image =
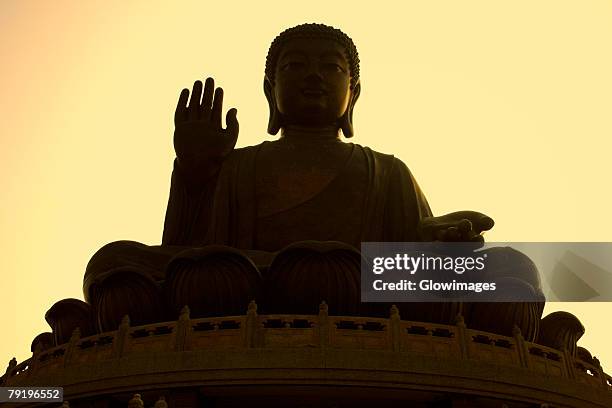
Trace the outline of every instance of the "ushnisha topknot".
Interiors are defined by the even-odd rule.
[[[270,81],[274,81],[276,66],[282,46],[288,41],[292,39],[324,38],[336,41],[346,49],[346,56],[350,66],[351,88],[354,88],[359,79],[359,56],[355,45],[350,37],[340,30],[328,25],[313,23],[306,23],[285,30],[274,39],[269,49],[266,60],[265,75]]]

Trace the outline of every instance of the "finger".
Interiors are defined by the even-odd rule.
[[[461,234],[459,230],[456,226],[452,226],[447,229],[446,236],[446,240],[450,242],[452,242],[459,241],[461,237]]]
[[[446,231],[451,228],[458,230],[460,225],[463,225],[458,221],[452,221],[448,222],[433,223],[429,225],[425,225],[422,230],[431,235],[436,235],[440,231]]]
[[[202,118],[210,118],[212,103],[213,99],[214,85],[214,80],[210,77],[206,79],[202,101],[201,107],[202,111]]]
[[[217,129],[221,129],[222,112],[223,96],[224,94],[222,88],[217,88],[214,93],[214,98],[212,106],[211,117],[211,122],[213,126]]]
[[[461,231],[461,236],[459,240],[459,241],[464,242],[471,242],[475,240],[479,242],[482,240],[483,241],[485,240],[484,239],[481,235],[477,233],[472,229],[469,230]]]
[[[234,107],[227,112],[226,117],[226,121],[227,131],[230,137],[234,138],[234,143],[237,139],[239,128],[239,124],[237,118],[237,111]]]
[[[480,217],[477,221],[476,225],[474,225],[473,229],[478,233],[489,230],[493,227],[495,223],[493,219],[483,214],[482,213],[482,217]]]
[[[444,221],[449,220],[449,221],[467,219],[472,223],[472,229],[478,233],[483,231],[491,229],[494,225],[493,219],[482,213],[474,211],[460,211],[451,213],[441,217]]]
[[[188,114],[190,119],[198,119],[200,116],[200,100],[202,92],[202,82],[198,80],[194,82],[191,98],[189,105]]]
[[[457,223],[457,227],[459,230],[459,231],[463,233],[470,232],[473,230],[473,226],[470,220],[468,219],[463,219]]]
[[[185,120],[186,120],[187,110],[187,103],[189,96],[189,90],[185,88],[181,92],[177,103],[177,107],[176,107],[174,120],[176,124]]]

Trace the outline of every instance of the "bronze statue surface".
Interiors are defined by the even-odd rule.
[[[411,172],[400,159],[341,139],[354,137],[353,111],[361,91],[358,52],[352,40],[340,30],[320,24],[305,24],[285,30],[273,42],[267,56],[263,86],[269,108],[268,132],[281,138],[254,146],[234,148],[240,131],[235,107],[225,114],[226,128],[222,127],[224,91],[210,78],[195,82],[191,91],[183,88],[176,107],[174,142],[176,156],[161,246],[148,246],[130,241],[119,241],[103,247],[90,261],[84,279],[85,298],[91,305],[99,331],[116,327],[127,313],[135,324],[158,320],[165,314],[174,315],[187,303],[195,316],[237,313],[255,297],[264,311],[306,313],[324,300],[330,305],[330,313],[386,315],[389,304],[377,307],[359,305],[359,243],[371,241],[482,241],[481,232],[494,226],[491,218],[475,211],[462,211],[435,217]],[[417,312],[415,306],[401,308],[405,317],[451,322],[460,310],[459,303],[445,306],[427,305]],[[537,321],[541,315],[541,304],[531,313]],[[500,328],[509,333],[513,325],[511,321]]]
[[[492,220],[482,214],[466,212],[434,218],[418,185],[404,164],[398,159],[340,139],[340,131],[348,138],[353,136],[353,109],[360,94],[359,58],[352,40],[338,30],[323,25],[307,24],[284,31],[273,43],[268,54],[264,87],[270,110],[268,133],[282,132],[280,139],[244,149],[233,149],[239,134],[235,108],[226,114],[227,129],[221,127],[223,89],[214,87],[214,79],[208,78],[204,86],[199,80],[194,83],[189,102],[189,91],[185,89],[181,92],[175,116],[176,127],[174,141],[177,155],[164,232],[163,245],[226,244],[237,248],[276,251],[293,242],[303,240],[336,240],[358,247],[361,241],[412,241],[433,239],[460,240],[480,239],[479,233],[492,226]]]

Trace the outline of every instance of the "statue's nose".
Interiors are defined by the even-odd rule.
[[[323,77],[318,69],[314,69],[309,71],[304,79],[305,84],[308,86],[318,86],[322,83],[324,78]]]
[[[308,68],[305,79],[308,83],[308,81],[317,81],[319,82],[323,80],[323,77],[320,69],[319,64],[314,63],[310,63],[309,65],[308,63]]]

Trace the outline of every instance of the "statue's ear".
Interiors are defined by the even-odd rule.
[[[345,137],[349,138],[353,137],[354,133],[353,122],[353,110],[356,102],[359,97],[361,89],[360,82],[358,82],[351,91],[351,95],[347,109],[343,116],[340,119],[340,126]]]
[[[265,76],[263,86],[264,84],[264,91],[266,98],[268,102],[269,110],[269,117],[268,126],[267,130],[270,135],[276,135],[281,127],[280,119],[280,115],[278,111],[275,99],[273,85],[271,81]]]

